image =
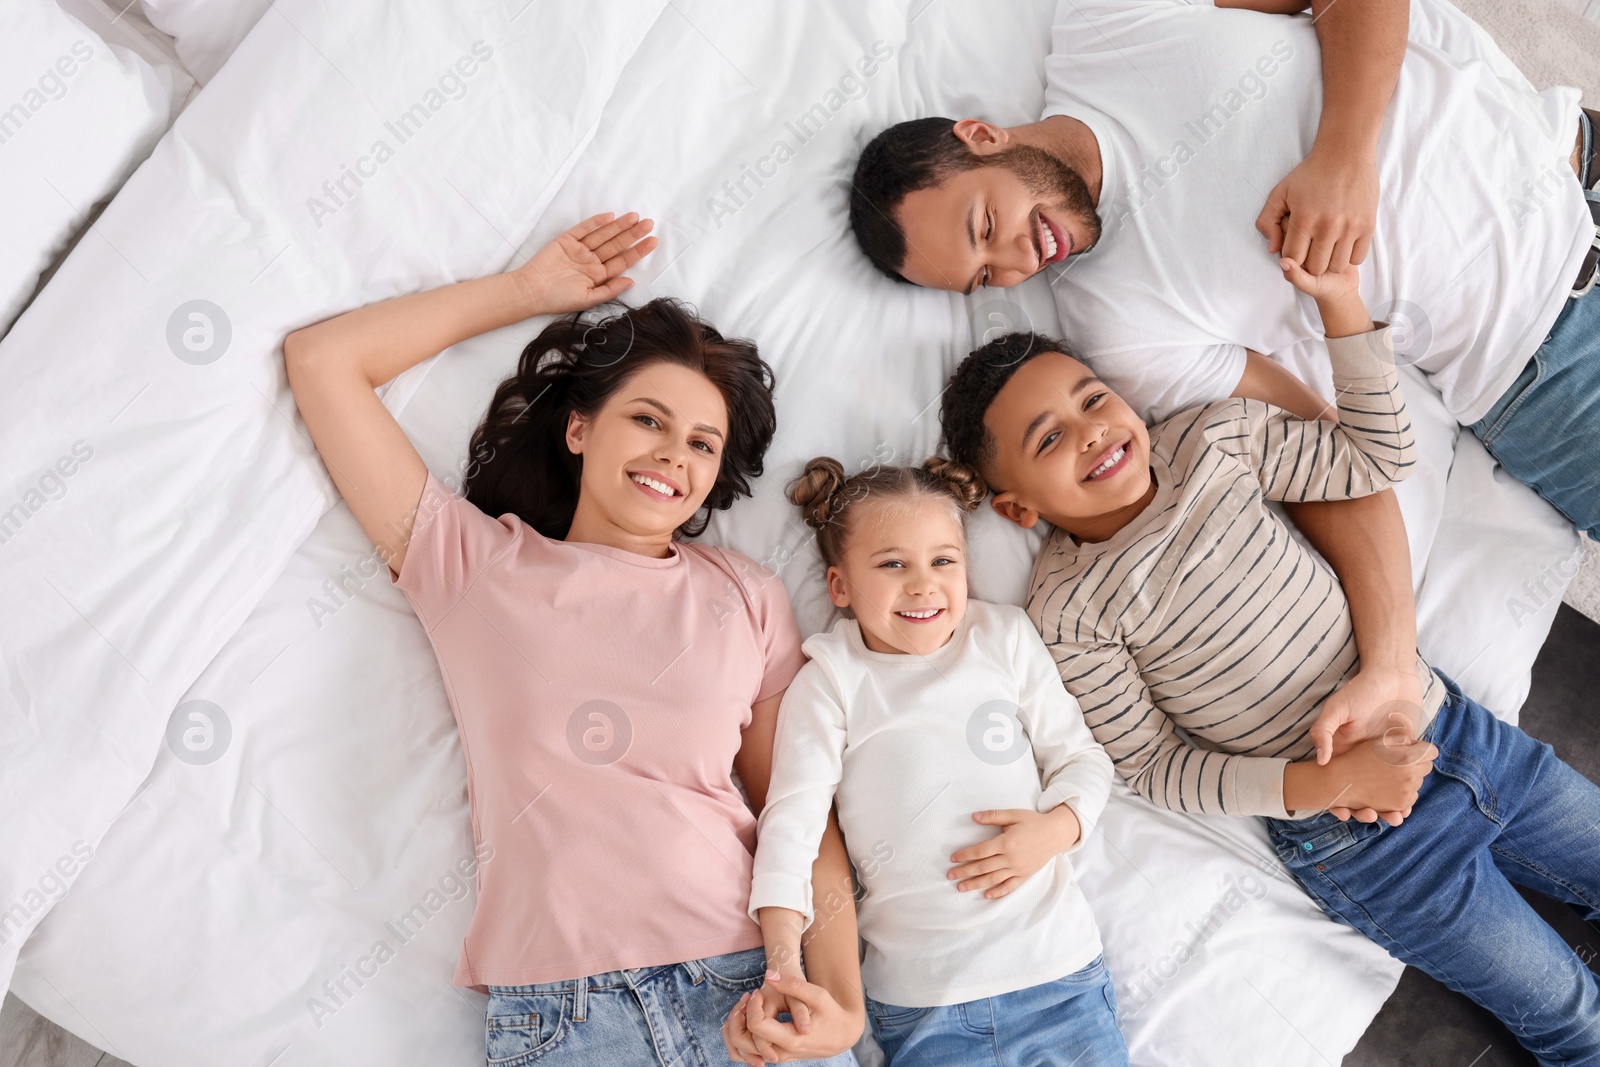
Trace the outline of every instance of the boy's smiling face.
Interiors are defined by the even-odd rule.
[[[1029,529],[1040,517],[1085,541],[1106,540],[1139,514],[1154,496],[1155,485],[1150,472],[1148,429],[1135,412],[1078,360],[1059,352],[1044,352],[1024,362],[998,392],[983,418],[994,448],[984,475],[998,491],[992,502],[997,513]]]

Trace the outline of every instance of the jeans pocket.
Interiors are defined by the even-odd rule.
[[[706,975],[707,980],[718,987],[743,992],[758,988],[764,983],[767,964],[764,948],[754,948],[698,960],[697,962]]]
[[[863,994],[864,1006],[869,1016],[879,1025],[893,1029],[908,1024],[933,1009],[922,1007],[905,1007],[877,1001],[867,994]]]
[[[1121,1019],[1114,988],[1114,984],[1109,974],[1107,974],[1102,986],[1106,1002],[1113,1018],[1121,1025]]]
[[[1472,427],[1486,448],[1491,451],[1526,398],[1546,376],[1546,366],[1541,345],[1519,376],[1491,409],[1484,419]]]
[[[496,1067],[517,1067],[537,1061],[557,1046],[570,1031],[569,994],[526,994],[516,992],[515,987],[490,987],[486,1023],[486,1064]]]
[[[1353,819],[1341,821],[1327,814],[1307,820],[1304,828],[1290,822],[1273,821],[1274,835],[1280,845],[1279,854],[1291,868],[1313,866],[1320,872],[1360,854],[1360,846],[1380,835],[1389,826],[1381,820],[1367,824]]]

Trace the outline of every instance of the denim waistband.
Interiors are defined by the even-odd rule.
[[[690,959],[681,962],[610,971],[583,977],[549,982],[510,986],[491,984],[494,989],[511,990],[522,996],[545,995],[570,995],[573,1000],[573,1021],[583,1021],[586,1017],[587,1000],[590,993],[619,991],[639,987],[680,967],[684,968],[692,982],[699,983],[706,971],[699,960]]]

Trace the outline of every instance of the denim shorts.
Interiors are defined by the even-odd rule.
[[[865,997],[874,1038],[885,1053],[887,1067],[981,1067],[1020,1064],[1070,1064],[1074,1067],[1128,1067],[1128,1054],[1120,1028],[1113,985],[1101,956],[1088,965],[1062,978],[1012,992],[948,1006],[914,1008],[892,1005]]]
[[[765,950],[758,947],[698,960],[602,973],[584,978],[520,986],[490,986],[486,1022],[486,1064],[490,1067],[521,1067],[535,1063],[552,1067],[677,1067],[694,1063],[731,1064],[720,1029],[740,996],[763,985],[766,968]],[[789,1061],[797,1064],[854,1067],[854,1054],[847,1051],[826,1060]]]

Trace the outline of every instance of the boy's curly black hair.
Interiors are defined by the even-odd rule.
[[[993,486],[992,465],[995,455],[995,442],[985,426],[984,418],[998,393],[1021,366],[1038,355],[1050,352],[1076,357],[1064,342],[1046,335],[1030,332],[1014,332],[1002,336],[973,351],[960,363],[950,379],[942,399],[940,417],[946,451],[952,459],[977,471]]]

